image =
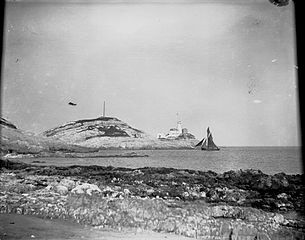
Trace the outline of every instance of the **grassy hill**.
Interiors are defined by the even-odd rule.
[[[44,132],[42,135],[54,139],[58,139],[67,143],[87,147],[102,149],[106,148],[131,149],[155,149],[178,148],[192,148],[197,143],[196,139],[188,140],[190,139],[180,139],[168,141],[161,141],[148,135],[143,131],[130,126],[126,123],[115,117],[100,117],[93,119],[78,120],[57,127]]]
[[[17,128],[14,124],[3,118],[0,118],[1,142],[0,152],[2,156],[9,153],[22,154],[34,154],[47,155],[51,153],[60,152],[91,152],[95,149],[86,148],[65,143],[65,142],[44,137],[25,132]]]

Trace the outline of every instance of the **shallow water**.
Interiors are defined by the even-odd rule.
[[[40,161],[39,165],[56,165],[60,166],[79,165],[95,165],[121,167],[135,168],[146,167],[166,167],[184,169],[189,169],[205,171],[211,170],[220,173],[231,170],[248,169],[259,169],[268,174],[273,174],[283,172],[290,174],[295,174],[302,173],[301,147],[223,147],[220,151],[210,152],[198,150],[104,150],[105,154],[112,155],[121,154],[129,152],[135,152],[142,155],[146,154],[150,157],[124,158],[120,157],[100,158],[49,158],[21,159],[25,162],[30,163],[34,161]]]

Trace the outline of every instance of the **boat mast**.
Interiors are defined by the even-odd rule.
[[[207,149],[209,145],[209,134],[210,136],[209,126],[207,129]]]

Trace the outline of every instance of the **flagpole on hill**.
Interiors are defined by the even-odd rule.
[[[103,117],[105,117],[105,102],[104,100],[103,107]]]

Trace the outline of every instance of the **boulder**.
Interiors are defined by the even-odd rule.
[[[75,181],[72,180],[68,178],[65,178],[61,180],[59,184],[66,187],[70,192],[76,185]]]
[[[55,191],[59,193],[60,194],[64,195],[68,193],[68,188],[66,186],[62,185],[58,185],[55,187]]]
[[[70,191],[73,193],[78,194],[85,194],[92,195],[93,192],[102,192],[97,185],[93,184],[85,183],[78,185]]]

